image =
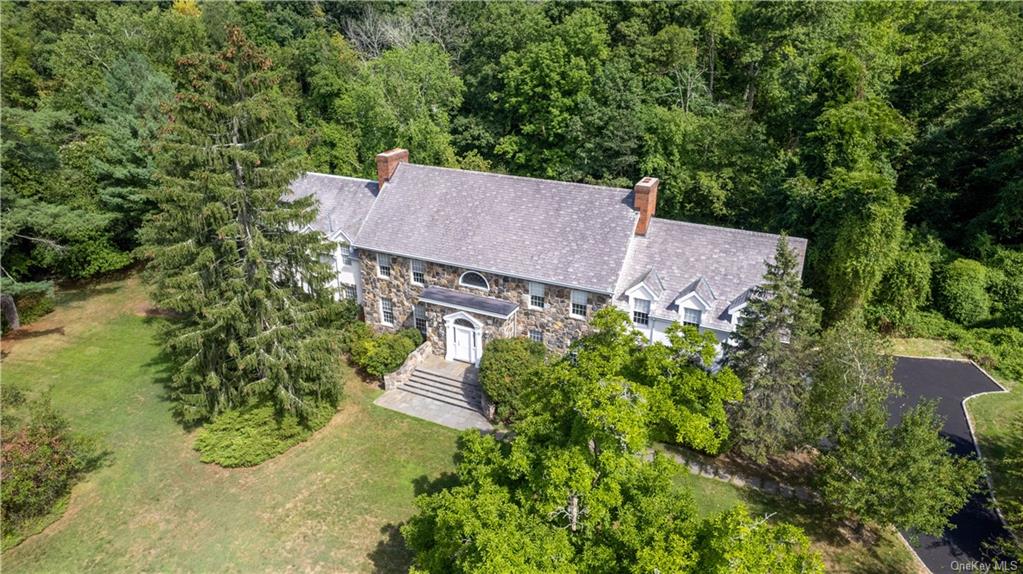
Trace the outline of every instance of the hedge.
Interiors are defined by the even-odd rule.
[[[511,420],[524,411],[527,392],[534,383],[541,368],[546,364],[547,352],[544,344],[525,338],[494,340],[487,345],[481,359],[479,375],[482,387],[489,397],[495,403],[498,419]]]
[[[225,412],[198,431],[194,447],[200,454],[200,460],[205,463],[214,463],[224,467],[243,467],[254,466],[283,453],[293,446],[305,440],[317,430],[325,426],[336,412],[336,407],[326,402],[313,406],[309,415],[304,421],[294,414],[279,415],[271,404],[260,404]]]
[[[354,323],[346,341],[352,361],[367,374],[374,377],[381,377],[398,369],[404,362],[408,355],[418,347],[423,341],[423,335],[416,329],[405,329],[396,333],[372,334],[367,327],[355,327]]]

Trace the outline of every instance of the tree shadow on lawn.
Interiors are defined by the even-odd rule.
[[[168,351],[168,347],[165,343],[167,328],[171,319],[161,316],[147,316],[142,320],[148,325],[155,326],[156,332],[153,336],[158,348],[157,355],[144,365],[153,371],[153,384],[159,385],[162,391],[158,396],[159,400],[168,404],[170,412],[173,418],[185,431],[189,432],[201,426],[202,422],[188,422],[183,419],[174,407],[177,403],[173,395],[173,377],[176,361],[172,353]]]
[[[373,572],[382,574],[396,572],[406,572],[411,568],[413,555],[406,545],[399,528],[405,523],[388,523],[380,529],[382,537],[374,549],[368,555],[374,566]],[[413,491],[416,496],[434,494],[458,484],[458,476],[452,472],[445,472],[434,478],[424,475],[413,480]]]
[[[751,513],[770,514],[773,520],[786,522],[800,528],[812,539],[840,552],[855,544],[863,548],[855,554],[865,554],[866,560],[859,559],[853,564],[841,564],[842,571],[851,574],[886,574],[915,572],[910,564],[906,564],[907,569],[892,563],[892,557],[883,555],[879,550],[881,546],[882,534],[876,527],[862,525],[837,517],[819,502],[802,500],[771,495],[760,491],[749,489],[745,497],[746,501],[751,508]]]

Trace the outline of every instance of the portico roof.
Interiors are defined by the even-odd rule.
[[[429,286],[420,294],[420,301],[460,310],[503,319],[507,319],[518,309],[518,305],[506,300],[472,294],[436,286]]]

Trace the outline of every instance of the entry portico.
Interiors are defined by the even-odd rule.
[[[507,300],[473,294],[437,286],[429,286],[420,293],[419,300],[427,309],[427,337],[437,350],[444,349],[445,359],[478,365],[486,343],[492,339],[516,336],[514,318],[519,306]]]

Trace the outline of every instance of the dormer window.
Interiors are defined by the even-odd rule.
[[[645,299],[637,299],[633,299],[633,311],[632,316],[634,324],[645,326],[649,325],[650,301]]]
[[[486,279],[479,273],[472,271],[464,272],[458,281],[461,286],[484,290],[489,290],[489,285]]]
[[[683,308],[683,325],[689,325],[699,327],[701,323],[702,315],[702,311],[690,308]]]
[[[342,243],[340,246],[340,250],[342,259],[342,264],[345,266],[349,266],[353,264],[352,257],[352,248],[350,244],[346,243]]]

